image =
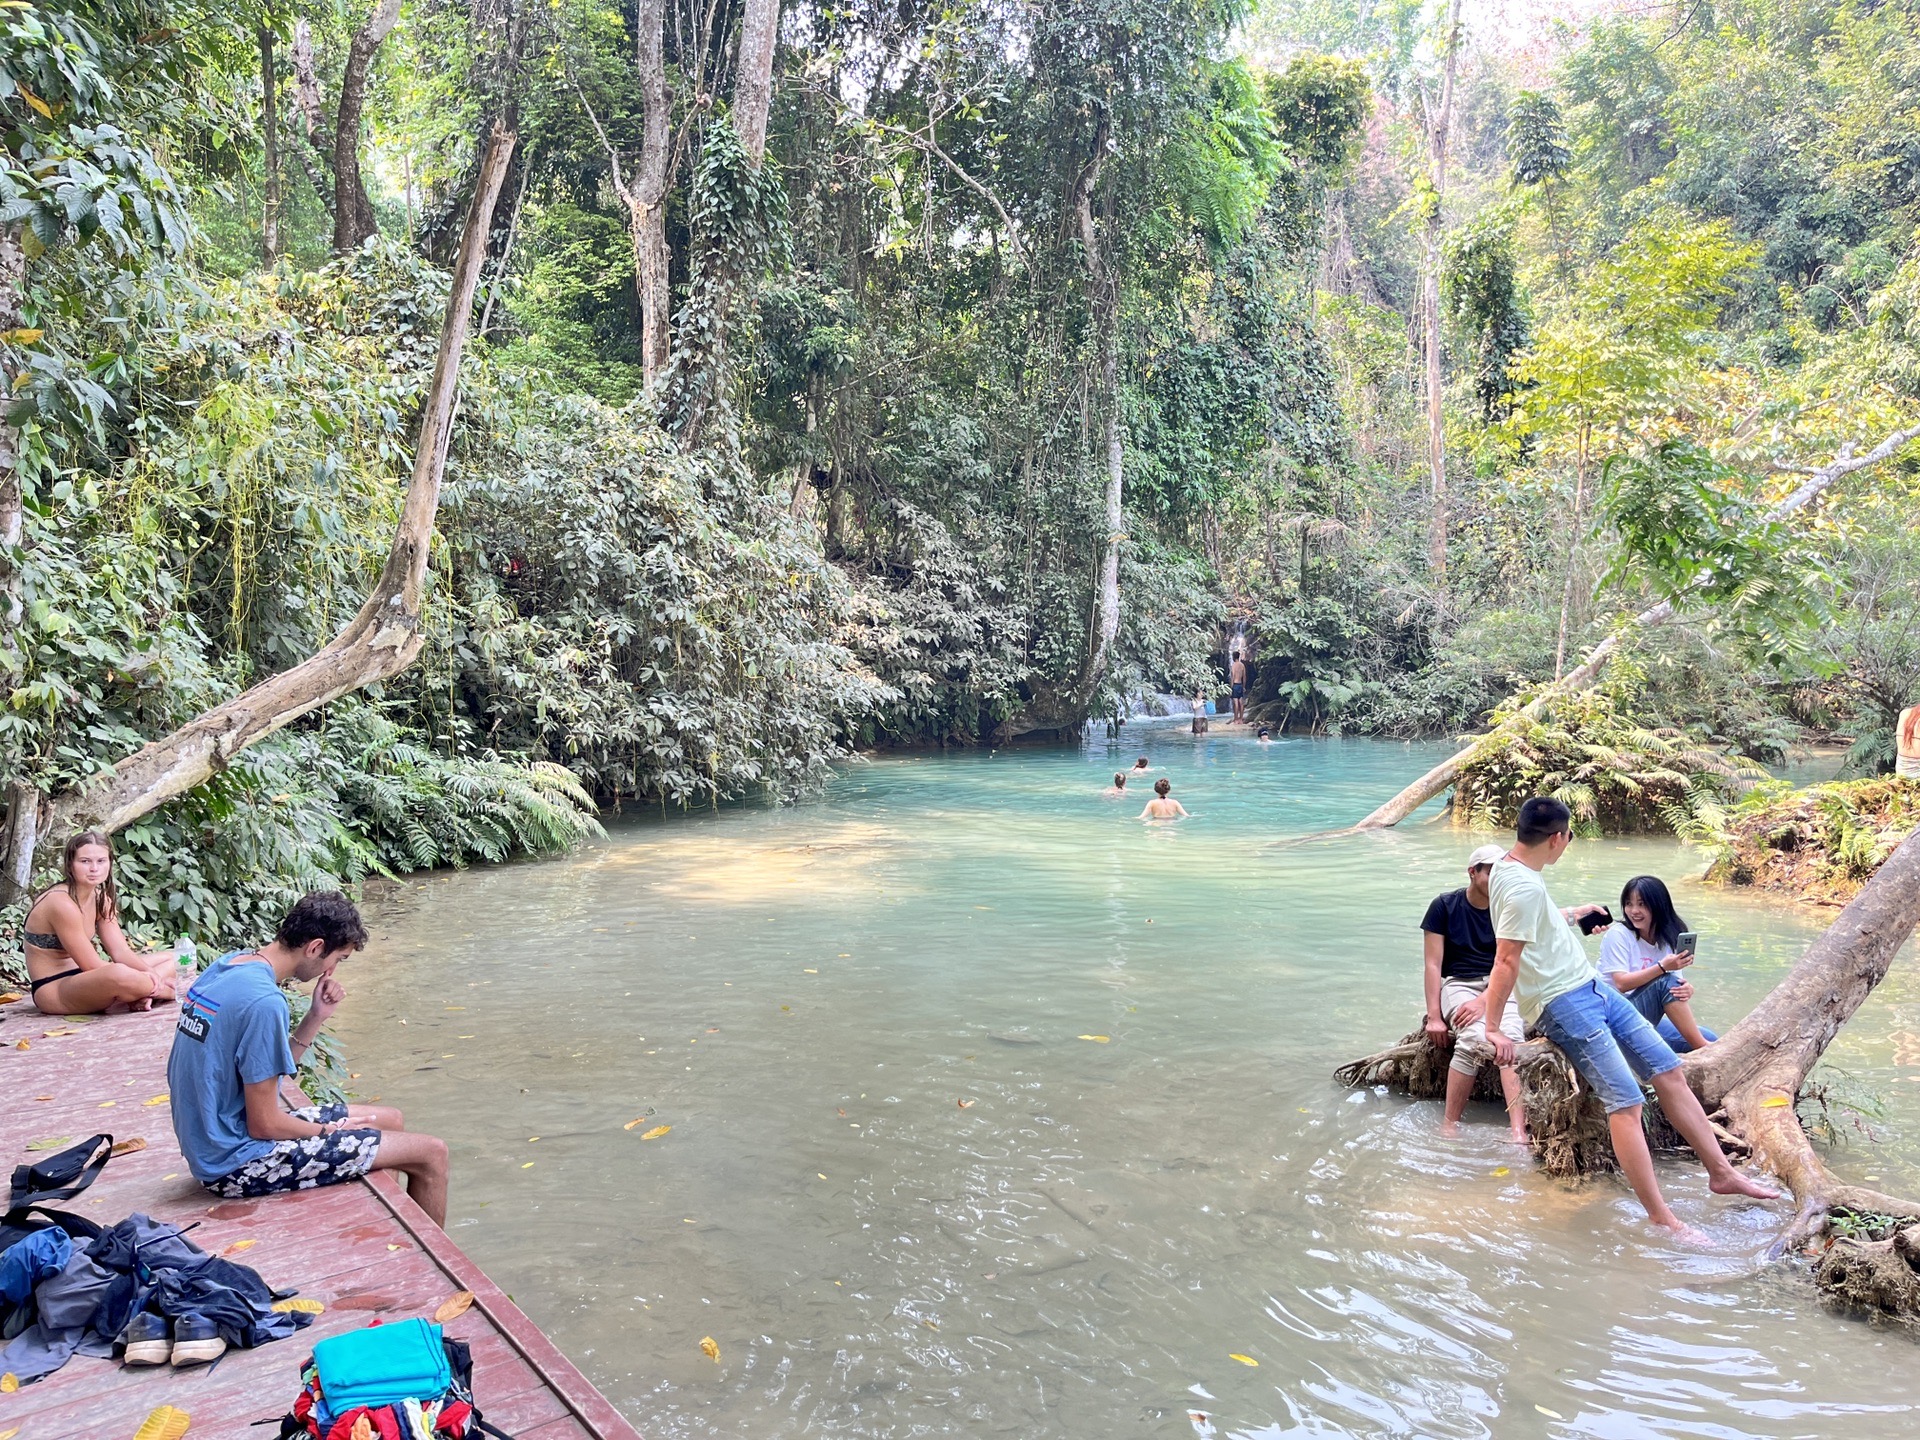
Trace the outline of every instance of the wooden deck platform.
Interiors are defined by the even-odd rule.
[[[108,1017],[77,1025],[42,1015],[23,999],[0,1010],[0,1181],[29,1156],[30,1141],[67,1136],[76,1142],[99,1132],[147,1141],[147,1149],[114,1158],[92,1187],[68,1207],[109,1225],[136,1211],[193,1228],[193,1242],[253,1267],[275,1288],[292,1287],[328,1308],[295,1337],[252,1350],[231,1350],[211,1367],[126,1369],[114,1361],[77,1357],[48,1378],[0,1395],[0,1434],[16,1440],[123,1440],[155,1407],[170,1404],[190,1414],[189,1440],[273,1436],[276,1430],[251,1424],[284,1414],[299,1390],[299,1367],[317,1339],[382,1318],[428,1316],[457,1290],[472,1290],[476,1303],[445,1329],[472,1346],[476,1398],[486,1419],[519,1440],[641,1440],[636,1430],[389,1177],[258,1200],[221,1201],[194,1183],[175,1144],[166,1097],[165,1066],[175,1021],[174,1010]]]

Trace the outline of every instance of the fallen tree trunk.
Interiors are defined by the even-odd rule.
[[[1881,981],[1920,919],[1920,830],[1915,831],[1763,1001],[1714,1046],[1684,1057],[1682,1070],[1729,1150],[1746,1152],[1785,1182],[1796,1202],[1796,1214],[1773,1248],[1776,1257],[1833,1234],[1813,1273],[1822,1291],[1846,1303],[1920,1322],[1920,1201],[1842,1182],[1822,1162],[1796,1112],[1807,1077],[1835,1035]],[[1518,1062],[1535,1154],[1549,1174],[1601,1174],[1616,1168],[1603,1111],[1557,1047],[1536,1038],[1520,1046]],[[1422,1099],[1444,1094],[1447,1055],[1417,1030],[1402,1043],[1343,1066],[1334,1077],[1347,1086],[1384,1085]],[[1674,1149],[1679,1142],[1651,1100],[1644,1113],[1655,1148]],[[1476,1083],[1475,1098],[1498,1099],[1497,1074],[1488,1065]],[[1867,1238],[1834,1232],[1835,1216],[1852,1217],[1848,1230],[1867,1230]]]
[[[1794,1108],[1806,1077],[1836,1033],[1885,976],[1893,958],[1920,921],[1920,829],[1911,834],[1772,992],[1712,1048],[1685,1059],[1686,1076],[1708,1110],[1725,1109],[1730,1129],[1748,1139],[1758,1157],[1792,1189],[1800,1210],[1779,1248],[1792,1248],[1828,1231],[1833,1211],[1920,1220],[1919,1202],[1839,1182],[1817,1156]]]
[[[1663,623],[1676,613],[1676,601],[1686,599],[1684,593],[1648,608],[1599,643],[1581,666],[1543,689],[1535,699],[1501,724],[1430,770],[1378,808],[1342,834],[1393,826],[1451,786],[1463,769],[1486,752],[1497,741],[1540,713],[1556,697],[1588,688],[1593,683],[1624,641],[1635,633]],[[1830,464],[1814,472],[1802,485],[1768,512],[1762,524],[1773,525],[1799,511],[1843,477],[1885,461],[1920,435],[1920,424],[1891,434],[1864,456],[1854,456],[1850,444]]]
[[[451,430],[460,365],[489,237],[491,217],[518,137],[496,124],[482,166],[455,267],[438,355],[421,420],[412,473],[396,534],[379,581],[358,612],[334,640],[310,658],[251,687],[128,757],[83,789],[58,797],[40,839],[55,843],[82,827],[114,831],[210,778],[243,749],[333,699],[400,672],[416,657],[424,641],[420,631],[421,596]]]

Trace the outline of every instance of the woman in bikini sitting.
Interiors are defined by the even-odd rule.
[[[31,982],[32,1000],[41,1012],[56,1015],[101,1013],[117,1007],[146,1010],[154,1000],[173,1000],[176,960],[172,951],[135,953],[119,927],[110,845],[104,834],[91,831],[72,837],[63,854],[63,883],[43,892],[30,907],[23,929],[24,954]],[[96,940],[109,958],[103,961],[96,948]]]

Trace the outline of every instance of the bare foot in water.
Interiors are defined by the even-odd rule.
[[[1510,1131],[1509,1141],[1514,1145],[1527,1147],[1531,1147],[1531,1138],[1529,1132],[1523,1127]]]
[[[1711,1178],[1709,1188],[1712,1193],[1723,1195],[1739,1195],[1761,1200],[1779,1199],[1778,1191],[1747,1177],[1738,1171],[1730,1169],[1724,1176]]]
[[[1462,1132],[1459,1122],[1443,1118],[1439,1133],[1443,1139],[1459,1139]]]
[[[1669,1223],[1653,1222],[1667,1231],[1671,1239],[1677,1243],[1699,1249],[1717,1249],[1718,1245],[1711,1236],[1675,1218]]]

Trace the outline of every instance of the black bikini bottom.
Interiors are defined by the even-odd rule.
[[[30,994],[36,994],[44,986],[63,979],[83,973],[82,968],[77,966],[71,969],[31,981]]]

